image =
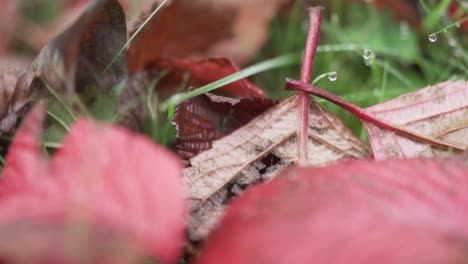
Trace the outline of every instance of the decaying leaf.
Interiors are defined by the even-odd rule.
[[[79,258],[87,256],[101,256],[107,252],[96,252],[114,244],[115,249],[109,251],[115,257],[124,252],[118,252],[120,246],[131,245],[144,254],[153,256],[164,263],[173,263],[178,259],[185,234],[185,206],[181,164],[176,156],[143,136],[131,133],[122,127],[99,124],[85,119],[77,121],[72,127],[70,133],[65,138],[62,146],[51,159],[47,159],[40,154],[39,139],[44,110],[38,105],[25,121],[12,142],[0,180],[0,255],[0,260],[10,260],[14,263],[18,263],[24,255],[16,255],[14,250],[22,249],[24,245],[31,246],[26,252],[38,253],[34,260],[46,260],[34,263],[83,263]],[[31,233],[45,235],[41,240],[42,244],[35,248],[35,237],[30,237]],[[57,262],[61,256],[71,257],[73,261]],[[16,247],[9,246],[11,236],[16,238]],[[23,226],[31,232],[23,232],[21,228],[13,228]],[[10,235],[7,230],[19,232]]]
[[[196,240],[205,237],[215,225],[222,211],[222,207],[233,194],[237,195],[250,184],[271,179],[283,170],[298,161],[297,136],[297,125],[299,121],[297,108],[298,96],[293,96],[268,110],[244,126],[225,137],[213,143],[211,149],[201,153],[190,160],[192,167],[187,168],[184,173],[189,190],[189,197],[192,201],[192,215],[190,230],[191,238]],[[309,108],[308,150],[310,154],[307,161],[308,165],[322,166],[347,158],[361,158],[365,153],[365,145],[357,138],[342,124],[340,120],[314,102],[310,102]],[[266,164],[261,160],[268,156],[270,157]]]
[[[125,15],[122,8],[117,0],[95,0],[90,3],[79,18],[66,30],[56,37],[43,49],[34,62],[34,66],[38,71],[40,75],[52,88],[69,94],[82,91],[92,86],[96,86],[102,90],[108,90],[116,85],[126,77],[126,57],[122,56],[106,70],[107,66],[111,63],[114,57],[126,42],[126,26]]]
[[[211,143],[215,140],[219,139],[252,120],[254,118],[276,104],[277,102],[271,99],[257,97],[236,99],[209,94],[205,94],[186,101],[177,106],[172,122],[177,131],[177,141],[176,150],[181,158],[187,162],[199,153],[211,148]]]
[[[437,158],[375,161],[369,160],[353,160],[322,168],[296,168],[266,184],[257,185],[230,204],[220,227],[208,240],[195,264],[223,263],[337,263],[357,263],[361,264],[382,263],[394,264],[425,263],[465,263],[468,256],[466,249],[468,238],[468,228],[466,222],[468,218],[468,159],[463,160],[459,158],[445,159]]]
[[[417,91],[403,95],[388,102],[364,109],[352,104],[333,94],[311,85],[292,80],[287,80],[287,89],[305,91],[330,101],[351,112],[363,122],[368,132],[371,145],[376,159],[383,159],[391,157],[447,156],[467,149],[468,135],[468,84],[465,80],[455,81],[450,81],[427,87]]]
[[[129,49],[129,71],[143,70],[148,62],[165,57],[182,58],[201,58],[222,56],[232,58],[237,64],[242,64],[251,58],[266,40],[268,24],[272,18],[282,5],[289,2],[289,0],[259,0],[255,1],[245,0],[234,1],[228,0],[174,0],[167,3],[149,23],[143,29],[133,42]],[[151,10],[145,14],[151,14]],[[159,3],[152,8],[155,9]]]
[[[18,119],[23,114],[27,112],[31,100],[31,96],[34,90],[35,85],[38,81],[35,73],[28,70],[11,70],[9,71],[0,72],[0,134],[11,132],[16,127]]]
[[[448,143],[463,149],[468,149],[468,81],[461,80],[459,81],[450,81],[441,83],[421,89],[417,91],[400,96],[392,100],[366,109],[376,116],[391,123],[407,129],[417,134],[425,136],[429,138]],[[444,156],[454,154],[453,150],[445,150],[407,138],[396,133],[380,128],[376,125],[366,121],[364,124],[369,136],[369,140],[371,144],[375,159],[382,159],[393,157]]]

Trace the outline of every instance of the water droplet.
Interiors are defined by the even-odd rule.
[[[372,66],[373,62],[373,59],[366,59],[368,60],[364,60],[365,65],[369,67]]]
[[[458,28],[462,27],[461,26],[461,22],[458,22],[454,25]]]
[[[363,53],[363,58],[366,60],[372,59],[374,57],[374,53],[369,49],[365,49]]]
[[[428,37],[428,38],[430,42],[434,42],[437,41],[437,35],[435,34],[430,34]]]
[[[329,72],[328,75],[328,79],[332,82],[336,81],[337,79],[337,75],[336,71],[332,71],[334,72]]]
[[[453,51],[453,56],[457,58],[461,57],[462,53],[462,52],[459,48],[455,48]]]
[[[454,38],[450,38],[448,41],[448,44],[452,47],[456,47],[457,46],[457,42]]]
[[[448,30],[446,29],[442,32],[447,33],[448,33]]]

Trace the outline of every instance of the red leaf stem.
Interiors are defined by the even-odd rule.
[[[347,101],[336,95],[314,86],[307,83],[289,79],[287,79],[286,90],[294,90],[314,95],[331,102],[339,106],[353,114],[359,119],[364,122],[369,122],[376,125],[394,132],[411,138],[421,142],[431,144],[431,145],[445,149],[451,149],[455,151],[464,151],[464,149],[438,140],[429,138],[415,133],[403,128],[390,123],[355,105]]]
[[[301,73],[301,82],[306,83],[310,83],[311,79],[311,73],[313,68],[313,64],[318,42],[320,31],[323,7],[317,7],[309,8],[309,28],[306,46],[304,52]],[[308,125],[308,120],[309,96],[307,92],[299,91],[299,100],[298,105],[299,117],[301,121],[299,127],[298,136],[299,164],[305,164],[307,160]]]

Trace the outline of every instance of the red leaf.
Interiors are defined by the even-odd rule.
[[[446,160],[428,159],[370,161],[354,160],[323,168],[297,168],[267,184],[256,186],[249,190],[229,207],[220,227],[207,243],[196,263],[362,263],[463,263],[466,258],[466,242],[468,238],[468,173],[468,163],[459,159]]]
[[[167,3],[146,26],[142,29],[141,33],[137,35],[129,49],[129,68],[131,72],[142,70],[147,63],[159,58],[195,58],[216,57],[220,56],[232,58],[236,63],[243,64],[251,58],[267,39],[267,28],[270,21],[279,9],[291,0],[259,0],[255,1],[247,0],[233,1],[229,0],[203,1],[181,0],[174,0]],[[160,3],[156,3],[142,18],[146,18]],[[141,25],[136,25],[134,32]]]
[[[75,123],[63,142],[63,146],[49,161],[40,155],[38,147],[43,111],[42,107],[36,107],[17,134],[12,144],[0,182],[0,225],[6,225],[20,221],[31,220],[64,226],[71,220],[78,220],[117,233],[122,233],[131,241],[147,252],[162,261],[176,261],[179,255],[184,236],[185,209],[181,167],[177,158],[167,150],[155,145],[147,138],[129,132],[124,128],[99,124],[89,120],[80,120]]]

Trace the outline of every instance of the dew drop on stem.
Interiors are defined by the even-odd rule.
[[[459,22],[458,22],[454,25],[458,28],[462,27],[461,26],[461,23]]]
[[[435,34],[430,34],[428,37],[429,41],[432,42],[436,42],[437,40],[437,35]]]
[[[330,72],[326,75],[328,75],[328,79],[332,82],[336,81],[337,79],[337,72],[335,71],[331,72]]]

